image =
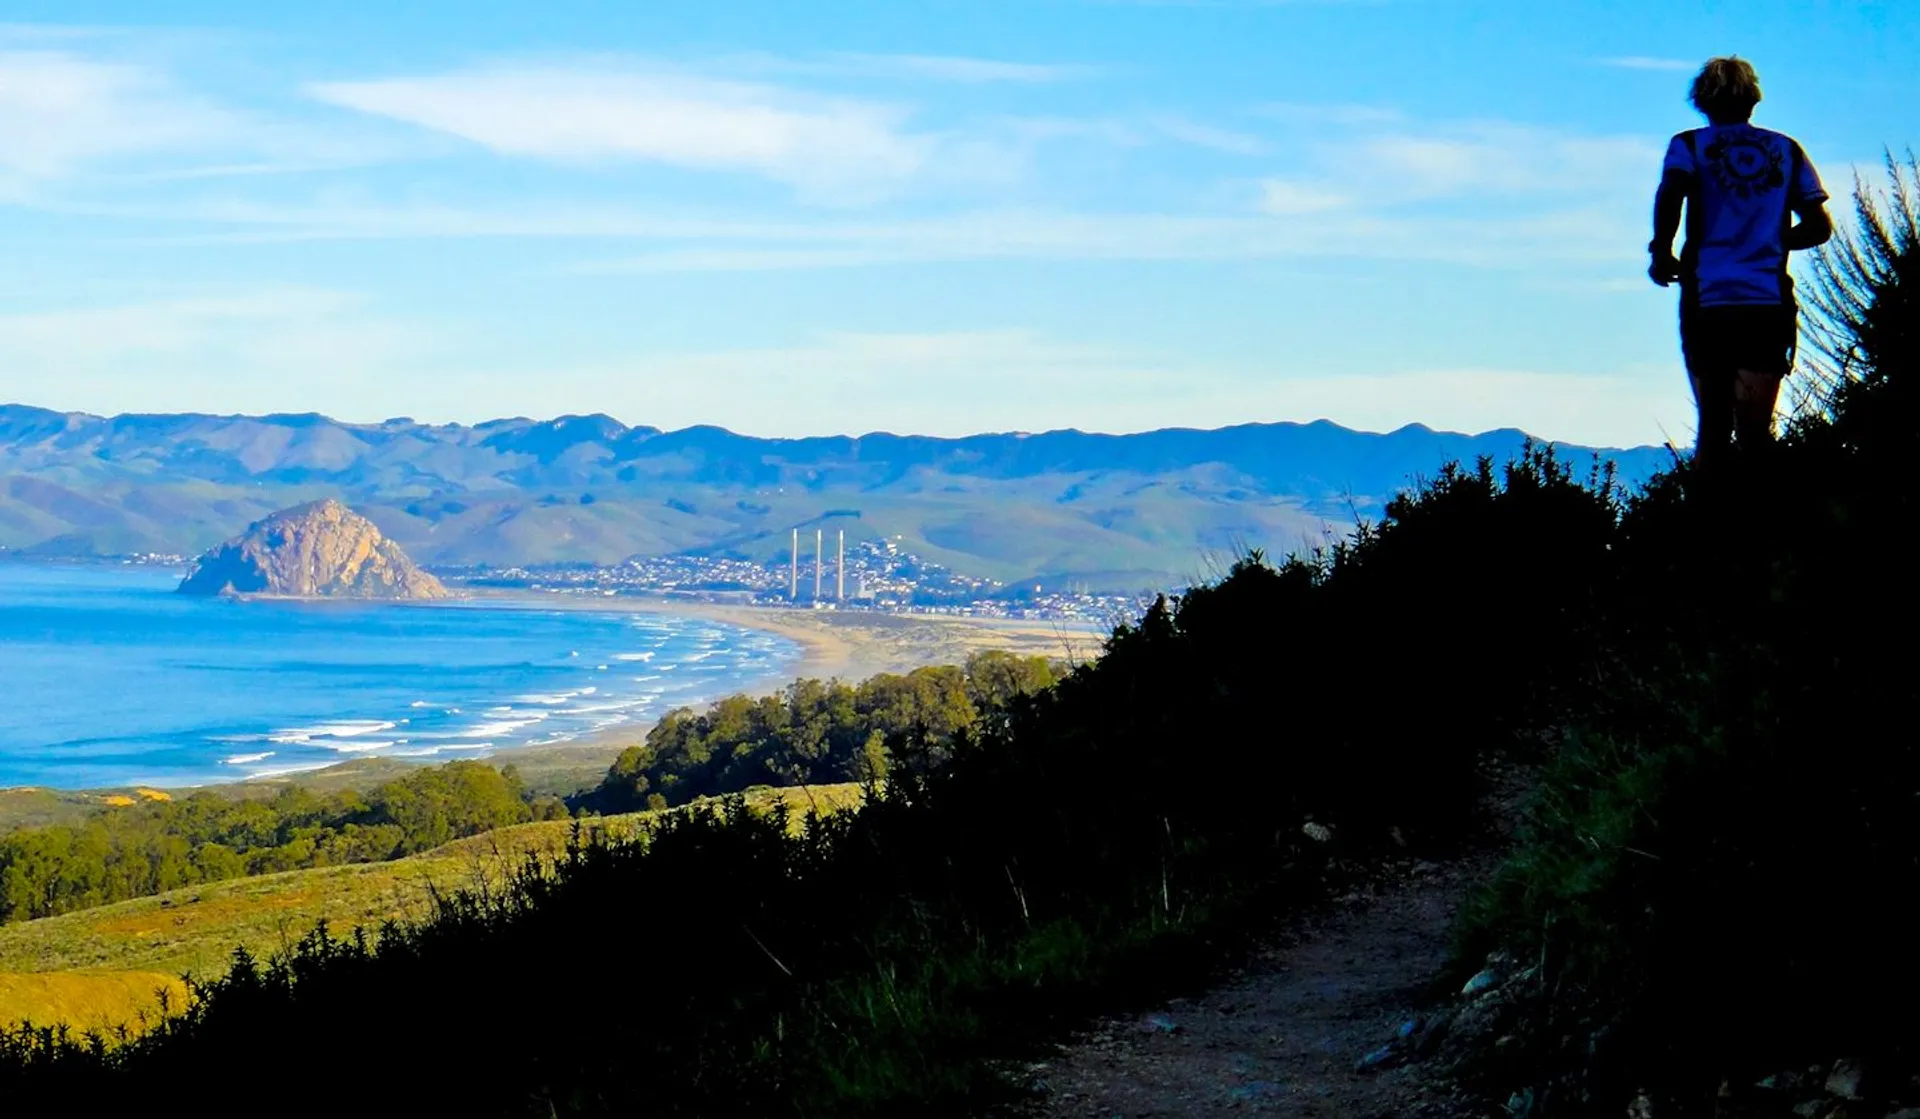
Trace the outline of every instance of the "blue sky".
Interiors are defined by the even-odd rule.
[[[1682,99],[1692,70],[1709,54],[1738,52],[1758,65],[1767,94],[1757,121],[1799,135],[1836,196],[1915,135],[1920,4],[1882,3],[1233,2],[1026,0],[844,2],[268,4],[10,0],[0,27],[0,399],[91,411],[322,411],[347,419],[461,420],[594,411],[668,427],[710,422],[757,434],[1145,428],[1324,418],[1378,431],[1415,421],[1466,431],[1513,424],[1555,439],[1625,444],[1690,438],[1690,410],[1673,338],[1671,296],[1643,280],[1648,202],[1666,137],[1696,121]]]

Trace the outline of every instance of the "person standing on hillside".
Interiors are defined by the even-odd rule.
[[[1709,123],[1671,139],[1655,201],[1650,277],[1658,285],[1681,284],[1679,323],[1683,355],[1698,408],[1695,460],[1715,460],[1731,442],[1747,450],[1771,443],[1778,391],[1793,362],[1797,338],[1797,308],[1787,264],[1790,252],[1821,245],[1833,234],[1824,203],[1828,197],[1812,164],[1793,137],[1753,126],[1749,119],[1762,96],[1755,68],[1735,56],[1709,60],[1693,82],[1690,99]],[[1686,239],[1679,258],[1672,251],[1685,209]]]

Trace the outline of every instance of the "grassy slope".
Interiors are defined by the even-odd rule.
[[[0,788],[0,833],[18,827],[35,827],[76,822],[105,808],[102,798],[107,792],[74,792],[35,787]]]
[[[530,791],[565,796],[596,785],[622,750],[644,738],[642,727],[630,735],[611,736],[599,742],[548,747],[518,747],[476,759],[501,769],[512,765]],[[323,795],[346,789],[365,791],[381,783],[420,773],[422,765],[402,759],[371,757],[353,759],[319,769],[270,778],[261,778],[209,787],[213,791],[239,799],[270,798],[288,786],[296,786]],[[0,816],[0,831],[10,822]]]
[[[0,927],[0,1024],[25,1019],[93,1025],[128,1020],[156,1006],[154,989],[183,973],[210,975],[223,971],[235,946],[264,957],[297,940],[323,917],[338,932],[426,914],[433,893],[498,881],[531,850],[550,857],[564,851],[572,822],[552,821],[501,829],[394,862],[318,868],[196,886],[51,918]],[[829,812],[859,803],[863,791],[854,784],[750,792],[750,804],[767,805],[782,799],[802,815],[813,806]],[[586,821],[613,835],[631,835],[652,812]]]
[[[566,796],[597,784],[622,749],[633,743],[622,736],[599,743],[520,748],[479,759],[499,767],[514,766],[531,792]],[[143,791],[135,785],[84,790],[58,790],[41,787],[0,788],[0,833],[20,828],[74,823],[164,790]],[[317,770],[206,787],[210,791],[238,799],[269,799],[288,786],[298,786],[323,795],[346,789],[367,790],[381,783],[418,773],[423,767],[418,763],[386,758],[358,758]],[[165,795],[182,797],[199,790],[175,789]]]

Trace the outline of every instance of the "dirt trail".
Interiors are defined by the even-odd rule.
[[[1222,985],[1194,999],[1177,999],[1151,1012],[1103,1021],[1070,1042],[1059,1056],[1032,1071],[1045,1092],[1030,1114],[1056,1119],[1271,1115],[1372,1119],[1450,1115],[1449,1096],[1431,1068],[1415,1064],[1357,1073],[1356,1062],[1387,1043],[1412,1014],[1444,962],[1451,923],[1470,886],[1490,869],[1486,858],[1440,865],[1421,863],[1298,919],[1279,942]]]

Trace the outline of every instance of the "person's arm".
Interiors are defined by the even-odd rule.
[[[1784,239],[1785,247],[1790,251],[1809,249],[1825,243],[1830,239],[1834,231],[1832,220],[1825,207],[1825,199],[1812,199],[1799,202],[1794,207],[1794,212],[1799,219],[1787,232]]]
[[[1825,243],[1834,233],[1833,223],[1825,208],[1828,196],[1816,170],[1799,144],[1792,144],[1793,176],[1789,188],[1789,203],[1791,210],[1800,220],[1784,233],[1784,246],[1789,251],[1809,249]]]
[[[1654,200],[1654,236],[1648,247],[1652,258],[1649,274],[1654,282],[1663,287],[1680,278],[1680,265],[1673,252],[1673,243],[1679,232],[1684,204],[1690,189],[1689,173],[1669,167],[1665,170]]]

